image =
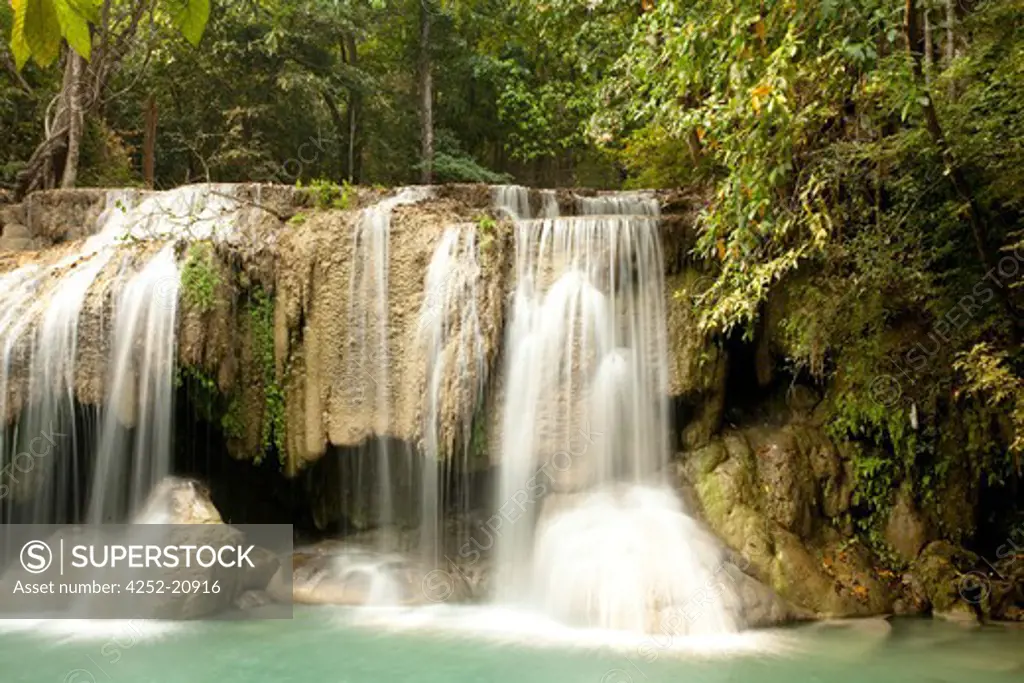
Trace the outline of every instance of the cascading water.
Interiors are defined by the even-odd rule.
[[[391,454],[387,436],[391,414],[391,395],[389,358],[389,245],[391,214],[395,207],[419,203],[432,195],[430,187],[408,187],[400,190],[397,194],[363,210],[358,218],[353,235],[353,258],[349,289],[348,329],[350,333],[347,358],[349,375],[356,383],[352,396],[354,409],[364,411],[372,417],[376,437],[374,470],[376,474],[376,483],[366,482],[362,475],[357,477],[361,486],[375,486],[377,491],[375,521],[385,532],[393,525],[394,509]],[[380,537],[384,548],[391,545],[383,533]]]
[[[498,210],[502,211],[514,219],[522,219],[529,218],[531,214],[528,189],[517,185],[500,185],[492,188],[492,197],[494,205]]]
[[[55,522],[75,520],[86,506],[89,521],[123,520],[170,468],[173,381],[179,272],[172,240],[223,238],[238,208],[230,186],[205,185],[184,187],[164,193],[109,192],[95,232],[76,251],[46,266],[26,266],[3,276],[0,300],[4,313],[0,315],[0,416],[8,420],[14,365],[27,366],[28,387],[21,387],[24,408],[10,438],[0,438],[0,465],[13,464],[11,458],[37,453],[31,465],[32,508],[26,521]],[[112,298],[113,339],[99,347],[111,349],[104,389],[105,399],[96,430],[93,424],[80,425],[74,397],[81,313],[102,273],[115,267],[114,281],[128,280]],[[164,243],[133,277],[126,274],[130,254],[125,243]],[[32,446],[43,437],[61,457],[43,457]]]
[[[426,360],[427,393],[424,414],[421,488],[420,551],[435,564],[441,561],[442,525],[443,514],[451,501],[446,483],[456,447],[461,451],[461,471],[468,471],[468,458],[473,417],[479,405],[487,377],[487,369],[484,356],[484,340],[478,307],[478,291],[481,276],[476,225],[449,227],[437,245],[426,275],[424,300],[420,313],[420,337]],[[464,498],[459,508],[468,509],[469,501]]]
[[[171,469],[173,374],[176,349],[176,317],[180,276],[172,245],[166,245],[123,288],[116,304],[112,352],[106,385],[106,407],[99,438],[88,519],[92,522],[116,521],[141,506],[149,492]],[[143,352],[138,358],[134,348],[141,339]],[[125,426],[133,426],[133,435],[127,432]]]
[[[516,285],[506,350],[506,386],[502,430],[499,512],[515,507],[515,521],[501,529],[496,548],[499,602],[532,608],[574,625],[634,631],[664,630],[669,623],[674,633],[713,634],[735,631],[734,599],[722,568],[722,557],[714,540],[685,511],[663,477],[668,462],[667,357],[662,253],[656,228],[657,202],[637,194],[579,199],[582,216],[525,221],[523,194],[504,189],[495,199],[514,201],[503,209],[520,219],[516,227]]]

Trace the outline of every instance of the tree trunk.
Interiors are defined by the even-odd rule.
[[[421,101],[420,112],[421,144],[421,183],[429,185],[433,180],[434,137],[433,130],[433,96],[432,67],[430,49],[431,16],[433,9],[430,4],[431,0],[420,0],[419,76]]]
[[[143,151],[143,173],[146,186],[151,189],[155,186],[155,145],[157,125],[157,108],[155,96],[151,93],[147,99],[145,115],[145,125]]]
[[[956,20],[956,8],[953,0],[946,0],[946,31],[945,60],[947,69],[952,64],[956,56],[956,34],[955,30]],[[956,100],[956,85],[953,79],[950,78],[948,86],[948,96],[951,101]]]
[[[955,192],[964,203],[976,250],[981,264],[987,273],[991,274],[996,267],[989,249],[986,221],[965,174],[959,165],[944,135],[933,100],[924,77],[921,26],[921,17],[918,11],[916,0],[905,0],[905,36],[915,81],[923,92],[922,105],[927,131],[942,155],[946,171]],[[1013,324],[1015,331],[1020,331],[1022,323],[1004,287],[996,287],[996,294]]]
[[[946,38],[945,53],[947,66],[951,64],[955,58],[956,52],[956,48],[955,43],[956,39],[955,35],[956,13],[955,0],[946,0],[945,4],[946,12]]]
[[[86,114],[100,112],[104,103],[101,97],[106,80],[131,48],[139,26],[155,0],[126,0],[127,21],[116,35],[111,35],[110,18],[112,0],[104,0],[99,25],[94,26],[92,58],[87,68],[83,59],[69,49],[65,49],[65,65],[64,78],[61,91],[47,109],[44,120],[45,136],[19,174],[15,194],[19,198],[31,191],[56,187],[58,182],[65,187],[72,187],[76,183],[80,148]]]
[[[68,122],[68,129],[67,152],[61,182],[61,188],[73,188],[76,184],[80,152],[80,148],[84,122],[84,115],[81,98],[84,86],[84,59],[75,52],[69,49],[68,54],[68,68],[70,76],[63,98],[66,102]]]
[[[924,51],[925,67],[924,72],[926,84],[931,85],[932,74],[934,73],[934,54],[933,33],[930,18],[930,10],[926,7],[923,11],[924,45]]]
[[[348,131],[347,160],[346,170],[349,182],[355,184],[361,180],[359,132],[358,127],[362,104],[362,94],[357,87],[353,86],[349,88],[349,100],[347,110]],[[345,35],[345,48],[348,63],[354,70],[358,68],[358,50],[355,36],[351,33]]]

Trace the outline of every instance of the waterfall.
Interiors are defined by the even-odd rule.
[[[507,340],[498,511],[506,518],[495,544],[499,602],[535,609],[573,625],[651,632],[671,622],[675,632],[708,634],[734,631],[733,602],[717,544],[686,512],[664,478],[669,455],[667,398],[668,372],[663,261],[657,228],[657,202],[641,195],[614,195],[577,199],[581,216],[528,220],[521,194],[504,190],[495,197],[513,204],[501,207],[516,218],[516,281]],[[693,609],[695,596],[701,596],[700,610]]]
[[[492,188],[492,199],[496,208],[514,219],[527,218],[531,215],[530,211],[529,194],[527,188],[516,185],[503,185]]]
[[[436,564],[440,561],[443,536],[442,522],[444,513],[453,501],[447,484],[457,447],[462,472],[469,471],[469,454],[473,416],[477,412],[487,378],[483,335],[478,307],[478,292],[481,276],[476,225],[449,227],[438,242],[426,274],[424,301],[419,314],[420,339],[426,361],[427,394],[425,398],[423,436],[423,458],[421,479],[420,550]],[[468,491],[463,487],[459,509],[469,508]]]
[[[166,245],[123,287],[116,305],[111,358],[108,363],[105,409],[98,442],[88,518],[91,523],[120,521],[141,506],[151,489],[171,471],[173,377],[176,348],[175,328],[180,274],[172,245]],[[136,345],[141,346],[142,354],[136,354]]]
[[[394,523],[394,503],[391,454],[388,439],[391,411],[391,396],[389,356],[389,246],[391,213],[395,207],[418,203],[433,195],[430,187],[408,187],[400,190],[397,194],[361,211],[352,236],[352,264],[349,288],[348,328],[350,336],[347,351],[348,375],[356,384],[352,389],[353,409],[366,412],[371,417],[376,439],[374,468],[377,492],[375,522],[386,530]],[[361,473],[357,478],[362,486],[366,484]]]
[[[659,206],[656,199],[637,193],[618,193],[589,197],[577,197],[579,212],[584,215],[626,215],[659,216]]]
[[[85,507],[89,521],[121,521],[141,502],[155,483],[170,472],[177,303],[180,280],[174,242],[180,239],[225,239],[231,236],[238,206],[231,185],[198,185],[165,192],[109,191],[94,233],[66,255],[45,265],[21,267],[0,278],[0,350],[0,418],[12,418],[8,401],[13,392],[21,396],[23,408],[10,437],[0,438],[0,467],[31,455],[33,461],[18,469],[33,493],[28,522],[62,522],[75,520]],[[99,419],[76,413],[75,384],[83,309],[92,296],[100,310],[96,344],[110,350]],[[112,338],[102,324],[108,285],[114,284]],[[14,367],[27,367],[27,386],[12,386]],[[112,271],[102,292],[96,289],[102,274]],[[143,258],[135,275],[128,274],[140,252]],[[33,445],[49,443],[49,450],[40,456]],[[119,289],[115,283],[128,279]]]

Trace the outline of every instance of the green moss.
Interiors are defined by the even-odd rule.
[[[176,388],[185,387],[188,394],[188,398],[197,417],[207,422],[214,422],[220,410],[220,404],[223,398],[219,390],[216,380],[200,367],[187,365],[178,367],[175,377],[175,384]]]
[[[723,526],[729,509],[732,505],[732,501],[727,500],[717,477],[713,473],[703,477],[697,482],[696,489],[706,516],[713,527],[717,529]]]
[[[488,462],[489,458],[488,447],[487,415],[483,409],[477,411],[473,419],[469,448],[469,456],[472,461],[471,465],[471,469],[475,469],[474,465]]]
[[[284,390],[277,378],[274,343],[274,299],[262,287],[256,287],[253,292],[248,310],[254,357],[258,367],[264,396],[264,406],[261,430],[261,445],[263,454],[275,448],[282,464],[286,456],[285,441],[285,405]]]
[[[220,423],[223,434],[230,439],[242,439],[245,433],[245,425],[242,407],[242,403],[237,396],[231,396],[228,402],[227,407],[221,416]]]
[[[205,368],[187,365],[178,368],[176,376],[176,387],[186,387],[188,400],[197,419],[220,426],[223,436],[228,439],[242,439],[245,433],[245,421],[242,402],[236,394],[225,395],[220,389],[216,380]]]
[[[189,246],[186,259],[181,275],[182,297],[189,306],[201,313],[207,313],[215,308],[217,291],[222,281],[215,258],[213,246],[210,242],[203,241],[194,243]]]

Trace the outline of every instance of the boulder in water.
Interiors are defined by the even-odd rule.
[[[976,624],[990,612],[991,583],[987,576],[974,570],[978,563],[978,556],[947,541],[935,541],[926,546],[921,552],[911,571],[923,590],[934,617],[958,623]]]
[[[196,480],[177,477],[164,477],[151,492],[142,508],[136,515],[134,522],[146,524],[222,524],[223,520],[211,499],[209,490]]]

